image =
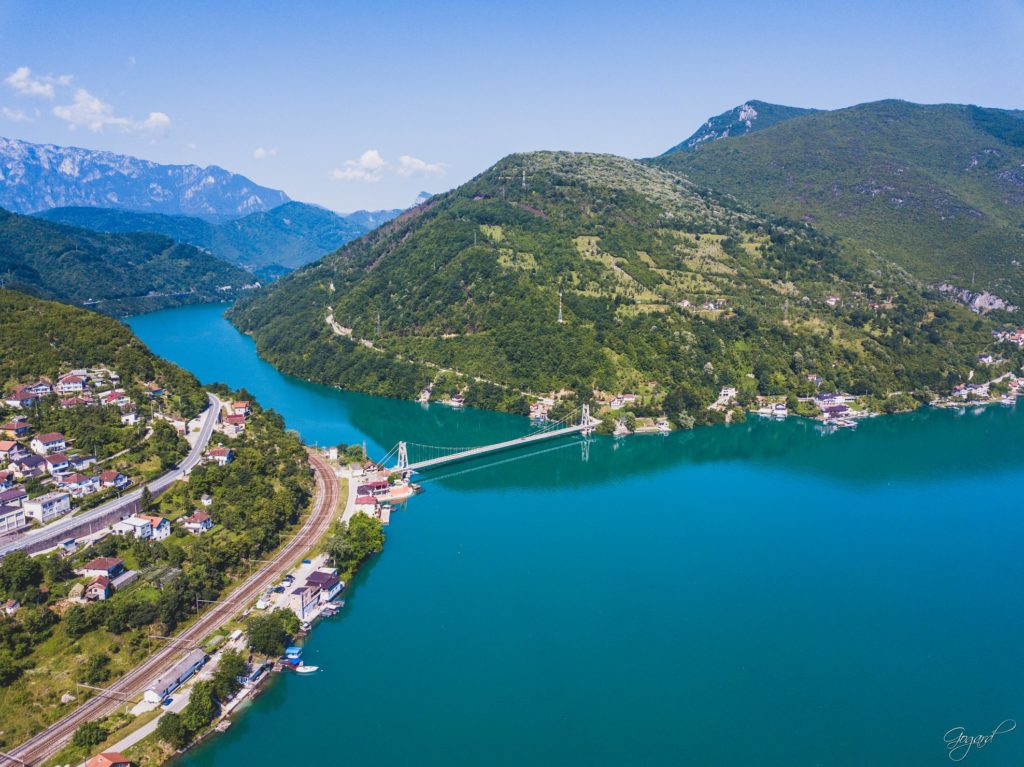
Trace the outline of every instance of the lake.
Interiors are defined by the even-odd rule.
[[[295,764],[410,765],[936,765],[950,762],[944,735],[956,726],[976,736],[1024,713],[1024,559],[1021,555],[1024,411],[997,406],[973,412],[933,411],[870,420],[853,430],[822,436],[810,422],[760,420],[663,436],[570,438],[434,471],[423,478],[424,492],[392,517],[385,549],[350,585],[341,617],[319,624],[307,643],[305,659],[324,670],[310,676],[280,675],[230,728],[179,760],[186,766]],[[172,309],[130,319],[131,328],[157,353],[193,371],[201,380],[244,387],[312,444],[363,443],[378,458],[400,439],[445,446],[475,445],[525,433],[529,423],[513,416],[362,396],[285,377],[257,357],[253,343],[222,318],[223,305]],[[964,755],[965,765],[1024,765],[1024,726]]]

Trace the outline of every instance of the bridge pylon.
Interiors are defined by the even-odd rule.
[[[409,463],[407,445],[406,441],[399,441],[398,447],[396,471],[403,472],[408,470]]]
[[[584,435],[588,435],[593,432],[593,427],[591,425],[591,418],[589,404],[583,404],[581,408],[581,418],[580,425],[584,427],[583,432]]]

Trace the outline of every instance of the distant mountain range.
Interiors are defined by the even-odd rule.
[[[272,278],[313,261],[398,215],[402,210],[362,211],[343,216],[315,205],[291,201],[268,211],[262,211],[232,220],[216,223],[196,217],[176,216],[125,210],[84,207],[55,208],[36,214],[48,220],[105,232],[154,232],[202,249],[224,260],[250,270],[262,278]]]
[[[888,100],[832,111],[812,112],[772,106],[774,122],[765,128],[760,102],[748,102],[759,114],[750,131],[713,140],[710,132],[687,140],[651,162],[767,213],[813,224],[819,230],[880,254],[927,283],[953,285],[968,294],[989,291],[1017,305],[1024,305],[1024,118],[1024,112],[963,105],[924,105]]]
[[[233,298],[246,286],[256,282],[251,274],[190,245],[178,243],[164,236],[146,233],[108,234],[64,225],[0,210],[0,285],[36,295],[117,315],[144,312],[175,305]]]
[[[28,214],[59,207],[80,206],[127,209],[172,215],[187,215],[218,221],[273,209],[291,199],[284,192],[261,186],[244,177],[215,166],[164,165],[114,153],[73,147],[34,144],[14,139],[0,138],[0,207],[17,213]]]
[[[691,151],[702,145],[730,137],[736,137],[764,129],[779,122],[819,111],[814,109],[793,107],[752,100],[721,114],[709,119],[684,141],[668,150],[665,154],[681,151]]]

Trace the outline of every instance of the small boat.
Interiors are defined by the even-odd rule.
[[[285,649],[285,656],[290,659],[300,658],[302,654],[303,650],[300,646],[291,646]]]
[[[666,420],[660,420],[656,423],[656,427],[660,433],[664,434],[668,434],[671,430],[670,423]]]
[[[226,731],[231,725],[231,721],[227,719],[223,719],[215,726],[215,730],[222,733]]]
[[[319,666],[311,665],[313,666],[301,665],[294,669],[296,673],[303,674],[308,674],[313,673],[319,670]]]

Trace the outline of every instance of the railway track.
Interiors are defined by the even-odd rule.
[[[339,485],[333,469],[312,449],[308,455],[316,477],[313,508],[297,534],[260,569],[249,577],[216,606],[179,634],[169,643],[108,687],[110,697],[94,697],[41,732],[26,741],[0,759],[0,764],[19,763],[25,765],[39,765],[51,758],[68,743],[80,724],[111,714],[123,704],[126,696],[137,697],[168,667],[204,637],[232,619],[249,602],[256,598],[290,568],[296,559],[310,549],[317,540],[327,532],[339,502]],[[223,609],[225,602],[230,608]]]

